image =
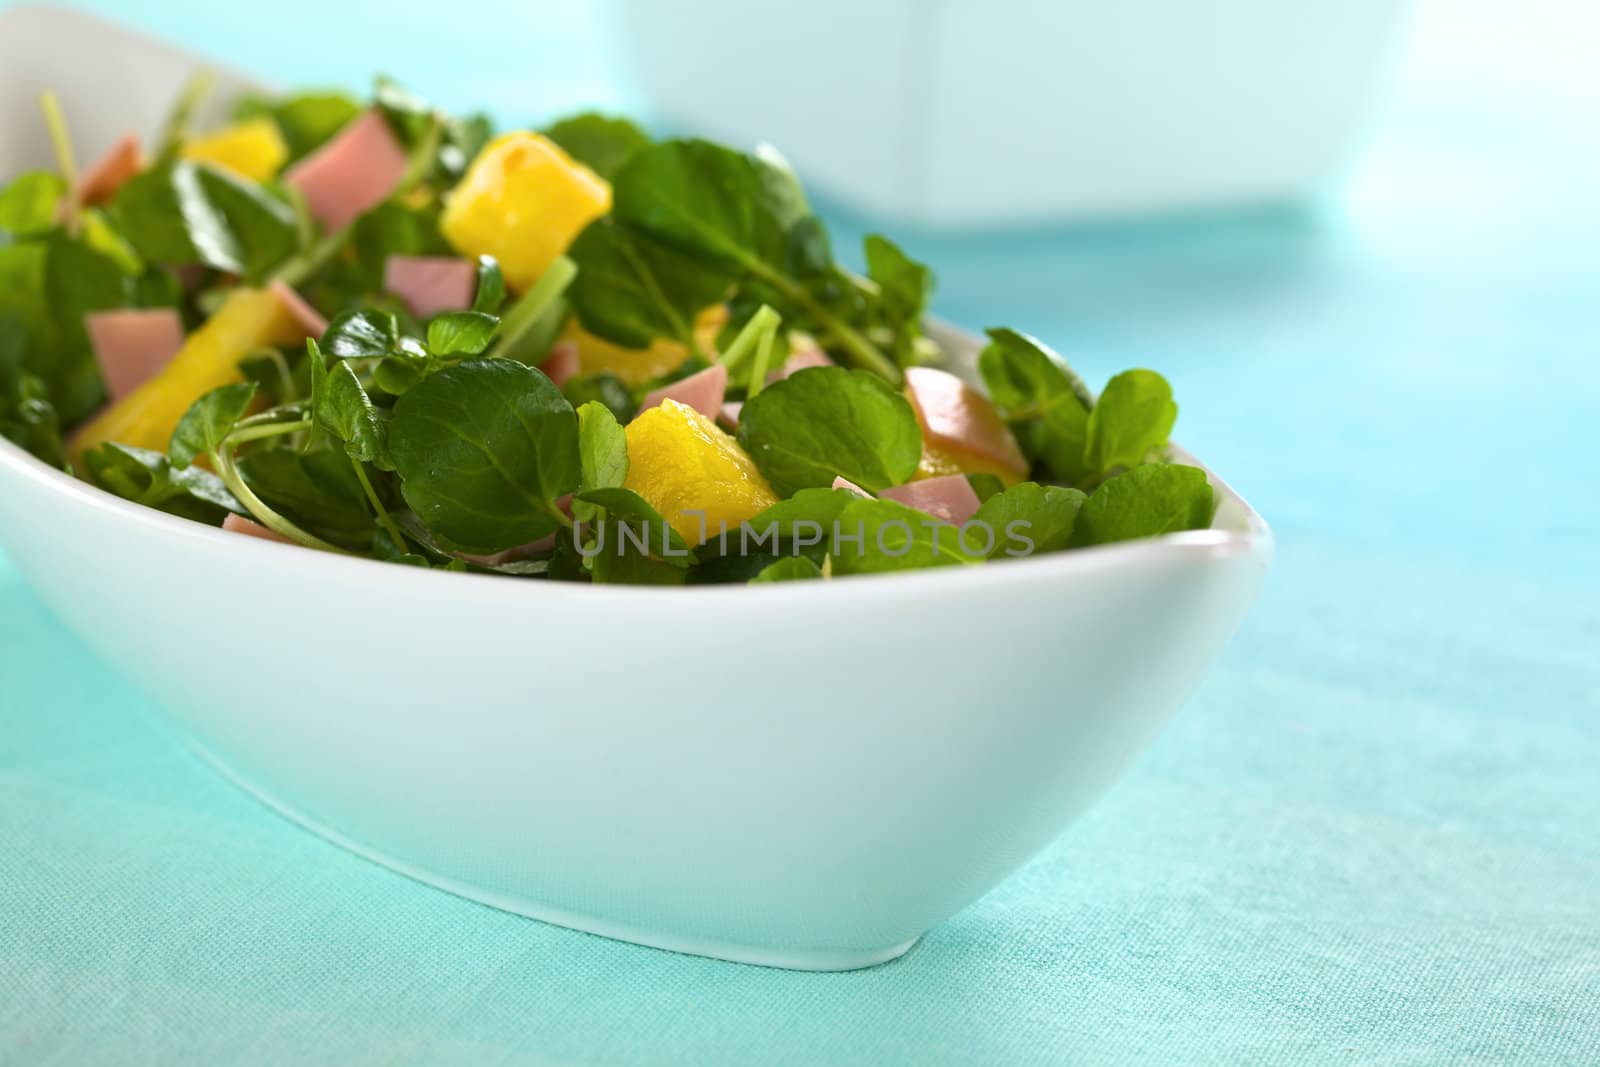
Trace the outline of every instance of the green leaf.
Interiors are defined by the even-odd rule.
[[[619,487],[589,489],[575,494],[574,501],[592,505],[603,510],[612,537],[595,558],[597,562],[605,556],[642,551],[673,566],[690,567],[696,559],[681,536],[657,510],[634,491]],[[618,524],[626,526],[637,533],[637,540],[622,540],[614,526]]]
[[[0,306],[0,436],[11,441],[50,465],[61,468],[67,465],[59,417],[43,381],[22,366],[26,339],[21,315],[13,308]]]
[[[992,400],[1013,427],[1028,458],[1058,480],[1075,483],[1085,481],[1090,473],[1084,462],[1091,399],[1084,384],[1046,346],[1032,338],[1012,330],[999,328],[989,330],[990,343],[979,353],[978,367]]]
[[[1071,542],[1076,546],[1096,545],[1209,527],[1214,509],[1213,492],[1204,472],[1192,466],[1151,462],[1137,466],[1102,483],[1080,508]]]
[[[358,460],[377,464],[381,468],[388,468],[386,444],[386,425],[349,363],[340,360],[324,373],[313,373],[312,411],[317,425],[343,443],[348,454]]]
[[[298,160],[321,146],[361,112],[362,106],[345,94],[333,92],[311,92],[277,99],[254,96],[243,97],[235,108],[236,117],[243,119],[264,115],[275,120],[290,151],[290,163]]]
[[[791,544],[800,539],[816,543],[816,539],[830,534],[834,523],[847,506],[863,497],[848,490],[828,488],[807,488],[800,490],[791,497],[767,508],[748,521],[749,528],[764,539],[768,529],[775,529],[777,543]]]
[[[896,359],[903,367],[915,363],[916,341],[922,334],[921,328],[934,282],[929,268],[905,255],[901,249],[886,237],[874,234],[864,238],[864,250],[868,276],[878,287],[878,305],[886,327],[893,333]]]
[[[595,112],[585,112],[561,120],[545,128],[542,132],[575,159],[587,166],[601,177],[610,180],[621,166],[636,152],[650,144],[650,139],[637,125],[625,118],[608,116]]]
[[[610,409],[596,401],[589,401],[577,409],[579,424],[579,445],[581,476],[580,487],[584,491],[617,487],[623,485],[628,469],[628,458],[625,432]],[[592,517],[592,509],[574,506],[574,516],[581,520]]]
[[[561,387],[564,394],[576,408],[592,401],[599,403],[608,408],[620,423],[626,424],[635,415],[637,407],[628,388],[619,378],[607,371],[593,374],[575,375],[564,382]]]
[[[430,321],[427,330],[427,347],[435,356],[475,355],[485,351],[501,321],[497,316],[476,311],[456,311],[441,314]]]
[[[193,403],[176,425],[169,444],[168,452],[174,466],[180,469],[189,467],[197,457],[214,452],[248,409],[257,389],[256,383],[248,381],[221,386],[205,394]]]
[[[762,170],[751,157],[705,140],[670,140],[637,151],[615,175],[613,215],[619,222],[639,228],[653,237],[688,254],[732,270],[747,269],[753,262],[778,262],[783,254],[792,196],[789,185],[775,179],[770,168]]]
[[[213,212],[221,216],[220,231],[201,242],[199,223],[191,223],[191,237],[198,248],[210,248],[214,240],[219,248],[226,247],[226,254],[207,257],[206,262],[215,267],[241,274],[250,285],[264,282],[272,271],[300,250],[300,236],[292,207],[268,194],[263,188],[222,169],[202,164],[178,164],[172,175],[185,219],[203,219],[206,229],[214,225]],[[190,205],[189,199],[197,196],[203,199],[209,211]]]
[[[805,370],[770,385],[745,404],[740,417],[738,439],[780,495],[790,495],[802,488],[830,486],[837,475],[873,491],[907,482],[916,471],[923,450],[920,428],[909,402],[881,379],[869,373],[830,367]]]
[[[107,209],[108,218],[145,261],[167,265],[180,265],[196,262],[200,257],[179,204],[178,195],[173,183],[173,169],[169,166],[158,166],[134,176],[120,187]]]
[[[396,317],[392,313],[370,309],[343,312],[331,321],[322,339],[326,354],[337,359],[382,358],[397,350],[400,344],[399,326]]]
[[[838,529],[833,532],[832,547],[833,572],[840,575],[878,573],[981,562],[981,558],[962,548],[959,528],[923,512],[889,500],[859,498],[845,507],[838,518]]]
[[[575,489],[581,477],[576,413],[561,393],[542,373],[509,359],[470,360],[428,376],[397,401],[389,428],[389,453],[401,478],[403,498],[429,528],[474,553],[490,553],[534,541],[551,532],[559,522],[555,499]]]
[[[1151,452],[1164,448],[1178,413],[1169,384],[1160,374],[1149,370],[1135,369],[1118,374],[1109,381],[1088,417],[1085,462],[1090,471],[1105,474],[1118,467],[1132,467],[1142,463]]]
[[[693,259],[640,236],[607,216],[590,223],[567,251],[579,268],[568,295],[585,329],[615,343],[642,349],[658,338],[671,338],[692,347],[694,318],[699,311],[717,302],[727,291],[731,279],[726,272],[705,267]]]
[[[31,236],[48,230],[56,226],[58,206],[68,190],[65,182],[57,173],[46,171],[35,171],[21,174],[12,180],[0,193],[0,230],[19,237]]]
[[[821,568],[814,562],[804,556],[794,556],[780,559],[764,568],[754,577],[749,580],[749,584],[800,580],[817,579],[822,577]]]
[[[106,443],[84,453],[83,464],[92,483],[123,498],[179,516],[215,525],[229,513],[248,515],[217,475],[197,467],[174,468],[166,455],[117,443]]]
[[[318,537],[354,550],[364,550],[371,546],[375,524],[361,486],[344,448],[317,447],[305,452],[291,446],[256,444],[239,456],[238,470],[245,483],[269,506],[302,529]]]
[[[1069,548],[1078,513],[1087,496],[1076,489],[1025,482],[989,497],[980,507],[970,522],[984,528],[991,543],[986,556],[990,559],[1025,556]],[[981,536],[974,532],[965,542],[969,547]]]
[[[981,502],[985,502],[1006,488],[1005,483],[996,475],[986,472],[973,472],[965,475],[975,494]]]
[[[479,255],[477,263],[475,295],[471,311],[494,315],[498,313],[505,299],[506,291],[502,269],[494,256]]]

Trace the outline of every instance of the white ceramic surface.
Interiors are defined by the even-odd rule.
[[[805,178],[879,216],[956,228],[1092,219],[1292,198],[1319,188],[1349,160],[1387,82],[1408,21],[1411,0],[1134,0],[817,0],[780,8],[730,0],[613,0],[613,20],[647,100],[668,122],[745,145],[765,140],[777,145]]]
[[[426,571],[337,557],[233,535],[128,503],[74,480],[0,441],[0,543],[44,601],[88,644],[158,702],[202,754],[284,813],[360,853],[432,884],[518,913],[644,944],[775,966],[840,970],[890,959],[1041,850],[1103,789],[1188,694],[1252,605],[1272,552],[1263,521],[1221,482],[1215,529],[967,570],[747,587],[672,589],[578,586]],[[67,101],[91,99],[101,55],[175,86],[189,60],[77,16],[18,9],[1,13],[0,175],[42,161],[25,149],[35,86],[18,88],[12,45],[25,39]],[[140,89],[98,98],[96,136],[153,125],[165,99]],[[52,68],[63,34],[84,63]],[[971,364],[971,340],[945,336]]]

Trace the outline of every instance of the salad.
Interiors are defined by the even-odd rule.
[[[978,362],[983,389],[950,372],[938,341],[923,331],[934,275],[883,235],[865,238],[863,276],[841,267],[793,172],[770,148],[748,153],[699,139],[654,140],[629,120],[586,112],[538,130],[495,131],[484,116],[449,116],[381,78],[369,101],[334,92],[240,99],[221,128],[193,128],[208,79],[196,76],[152,144],[127,134],[103,158],[78,166],[66,117],[49,93],[42,101],[58,167],[14,176],[0,190],[0,434],[43,460],[128,500],[247,535],[401,564],[553,580],[654,584],[767,582],[991,562],[1209,526],[1215,502],[1203,471],[1169,461],[1167,441],[1178,411],[1167,382],[1150,369],[1116,374],[1096,398],[1054,352],[1017,330],[992,328]]]

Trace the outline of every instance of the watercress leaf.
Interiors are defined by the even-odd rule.
[[[229,513],[248,515],[217,475],[198,467],[174,468],[165,454],[112,442],[100,445],[84,454],[83,463],[90,480],[99,487],[123,498],[176,515],[216,525]]]
[[[990,343],[980,352],[978,366],[989,393],[1004,417],[1011,421],[1026,456],[1057,480],[1083,483],[1090,473],[1084,461],[1091,398],[1081,380],[1049,349],[1036,340],[1010,329],[989,329]]]
[[[436,176],[447,186],[457,182],[482,149],[494,136],[493,126],[487,115],[478,113],[465,116],[449,117],[444,122],[442,139],[437,159]]]
[[[58,205],[67,191],[66,182],[57,173],[46,171],[34,171],[19,175],[0,191],[0,229],[18,237],[30,236],[49,230],[56,225]]]
[[[119,188],[106,211],[113,225],[145,261],[167,265],[179,265],[195,262],[198,256],[179,208],[176,192],[172,184],[170,167],[158,166],[134,176]]]
[[[780,261],[793,206],[788,182],[777,179],[772,168],[759,168],[755,160],[737,151],[703,140],[671,140],[640,149],[615,173],[613,217],[691,255],[730,270],[744,269],[759,261]]]
[[[991,546],[987,554],[989,559],[1056,551],[1068,548],[1078,513],[1087,496],[1078,489],[1024,482],[989,497],[973,516],[972,522],[983,525],[990,532]],[[979,536],[974,534],[967,543],[971,544]]]
[[[770,564],[749,580],[749,584],[785,581],[817,579],[822,577],[822,570],[814,561],[802,556],[793,556],[780,559]]]
[[[389,533],[380,527],[374,532],[372,542],[372,553],[377,559],[398,564],[426,568],[431,566],[427,557],[410,551],[395,542]]]
[[[407,90],[387,76],[380,76],[375,80],[374,101],[393,130],[408,145],[415,145],[426,135],[433,121],[432,107],[423,99]]]
[[[427,327],[427,347],[435,356],[476,355],[487,349],[501,320],[493,315],[471,310],[442,313],[432,319]]]
[[[579,270],[567,294],[585,329],[617,344],[637,348],[647,347],[656,338],[669,338],[692,345],[694,318],[699,311],[717,302],[726,293],[731,281],[728,273],[707,267],[620,224],[608,216],[589,224],[567,251]]]
[[[923,450],[920,428],[909,402],[881,379],[867,372],[830,367],[807,369],[768,386],[742,407],[738,439],[780,495],[790,495],[803,488],[830,486],[837,475],[874,492],[909,480],[915,472]]]
[[[243,97],[235,106],[235,116],[242,119],[266,115],[276,122],[289,149],[290,162],[296,161],[322,145],[360,113],[361,107],[356,101],[343,93],[331,92],[309,92],[278,99],[250,96]]]
[[[605,556],[641,551],[676,567],[690,567],[696,558],[683,539],[657,510],[634,491],[619,487],[607,487],[582,491],[574,495],[574,502],[594,505],[604,511],[612,538],[596,557],[597,561]],[[625,525],[637,533],[637,540],[620,538],[615,524]]]
[[[254,382],[248,381],[221,386],[208,392],[195,401],[178,422],[171,437],[168,453],[174,466],[180,469],[189,467],[197,457],[214,451],[248,409],[258,388]]]
[[[812,541],[818,536],[827,537],[843,509],[861,497],[850,490],[827,488],[808,488],[800,490],[791,497],[767,508],[748,521],[749,528],[765,541],[768,530],[774,530],[776,542],[790,544],[798,539]]]
[[[389,452],[402,481],[402,495],[428,528],[471,551],[488,554],[536,540],[551,532],[559,522],[555,499],[575,489],[581,478],[577,417],[571,405],[546,375],[511,359],[469,360],[430,375],[397,400],[389,427]]]
[[[23,361],[26,338],[21,315],[13,308],[0,305],[0,436],[11,441],[52,466],[63,468],[67,464],[59,417],[42,379],[23,368]]]
[[[246,272],[246,253],[239,238],[232,230],[224,213],[208,196],[201,177],[201,168],[193,163],[181,162],[172,166],[168,174],[177,209],[197,258],[206,265],[227,272],[241,274]]]
[[[1192,466],[1163,463],[1140,464],[1103,482],[1080,508],[1071,541],[1075,546],[1094,545],[1209,527],[1214,509],[1213,492],[1204,472]]]
[[[685,584],[689,572],[687,568],[633,550],[631,546],[625,551],[612,552],[608,546],[592,559],[592,581],[602,584],[618,584],[672,586]],[[608,536],[613,538],[617,535],[614,528]]]
[[[382,468],[388,468],[386,452],[386,423],[374,406],[351,365],[342,361],[334,364],[318,379],[313,398],[314,418],[320,427],[342,442],[350,456],[361,461],[375,463]]]
[[[1005,483],[996,475],[986,472],[972,472],[964,475],[981,503],[988,500],[1005,489]]]
[[[991,397],[1002,412],[1013,418],[1028,417],[1071,394],[1087,412],[1094,400],[1083,382],[1054,351],[1033,337],[1007,328],[992,328],[985,331],[991,340],[979,355],[979,369]]]
[[[304,452],[288,445],[257,445],[240,455],[237,466],[244,481],[265,503],[309,533],[347,548],[362,550],[371,546],[374,523],[365,495],[344,448],[318,447]]]
[[[427,374],[428,360],[426,356],[418,356],[402,352],[391,356],[376,365],[373,370],[373,382],[378,388],[392,396],[401,396],[413,388]]]
[[[545,128],[542,132],[575,159],[587,166],[601,177],[610,180],[625,161],[640,149],[650,145],[650,139],[637,125],[625,118],[608,116],[595,112],[585,112],[565,118]]]
[[[241,272],[247,282],[258,285],[268,274],[300,249],[300,238],[293,209],[286,203],[268,194],[263,187],[238,177],[227,171],[206,165],[180,164],[174,171],[174,180],[180,194],[180,205],[191,195],[200,195],[215,213],[220,215],[228,236],[228,256],[237,266],[209,259],[213,266]],[[196,214],[211,225],[212,215],[201,212]],[[202,247],[199,235],[192,233],[197,245]],[[183,207],[186,219],[190,217],[191,208]]]
[[[813,217],[801,183],[787,159],[771,143],[760,143],[750,158],[760,186],[762,206],[771,213],[780,231],[786,234],[797,224],[808,217]]]
[[[560,388],[574,406],[580,406],[591,401],[599,402],[610,410],[620,423],[625,424],[632,419],[637,407],[628,388],[618,377],[608,372],[575,375],[565,381]]]
[[[611,410],[599,402],[589,401],[578,408],[581,479],[580,486],[584,491],[622,486],[628,470],[628,458],[625,432]]]
[[[361,309],[340,314],[333,319],[323,336],[322,345],[328,355],[338,359],[382,358],[398,349],[400,341],[398,321],[392,313],[373,309]]]
[[[1118,374],[1109,381],[1089,415],[1084,460],[1090,470],[1104,474],[1117,467],[1137,466],[1152,452],[1165,446],[1179,411],[1172,398],[1172,391],[1164,377],[1154,371],[1135,369]]]
[[[498,313],[504,301],[506,293],[503,272],[497,260],[491,255],[482,255],[478,257],[474,301],[471,310],[492,315]]]
[[[837,531],[832,532],[832,571],[839,575],[877,573],[980,562],[981,558],[970,553],[962,546],[959,528],[926,513],[889,500],[858,498],[846,506],[839,515]]]
[[[921,336],[921,325],[934,284],[929,268],[905,255],[901,249],[886,237],[874,233],[863,240],[868,275],[878,288],[877,300],[882,316],[894,337],[894,349],[897,360],[903,367],[916,361],[916,339]]]

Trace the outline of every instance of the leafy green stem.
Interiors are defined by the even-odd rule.
[[[358,480],[369,503],[372,507],[379,523],[397,547],[403,552],[407,550],[408,543],[376,492],[365,469],[365,464],[352,456],[350,459]]]
[[[829,332],[843,349],[850,362],[861,368],[877,374],[894,385],[900,384],[902,377],[900,367],[867,338],[827,309],[802,287],[786,276],[757,259],[749,258],[745,264],[756,276],[779,291],[800,306]]]
[[[501,321],[498,345],[499,351],[511,351],[532,328],[569,286],[577,274],[577,265],[565,255],[557,257],[536,282],[509,310]]]
[[[763,330],[757,343],[755,359],[751,371],[750,383],[747,390],[746,401],[753,399],[764,388],[777,332],[777,323],[773,322],[771,326]]]
[[[781,315],[768,305],[763,304],[745,324],[723,352],[720,361],[731,373],[740,367],[746,358],[756,352],[763,337],[773,335],[781,321]]]
[[[190,122],[200,102],[211,89],[215,80],[213,73],[205,68],[195,71],[185,83],[164,124],[158,144],[158,157],[164,159],[176,154],[187,136]]]
[[[78,169],[63,109],[55,92],[47,90],[40,95],[40,103],[57,163],[69,192],[64,202],[66,213],[65,223],[69,232],[76,232],[80,208],[77,193]]]
[[[242,478],[234,461],[234,453],[238,445],[260,439],[299,432],[310,427],[310,420],[260,422],[253,425],[241,425],[228,434],[211,454],[213,466],[229,490],[260,523],[276,533],[304,546],[340,554],[350,553],[299,528],[260,499]]]

